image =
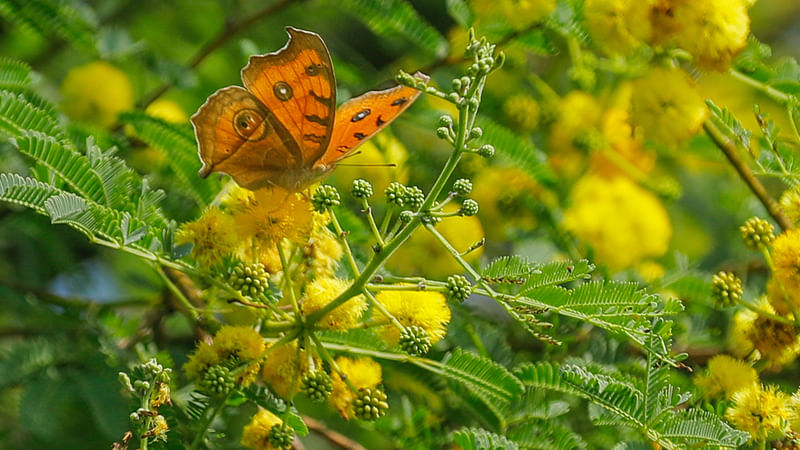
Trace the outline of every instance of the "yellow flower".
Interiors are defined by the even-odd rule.
[[[539,122],[540,112],[538,102],[533,97],[523,94],[519,94],[510,97],[505,100],[503,104],[503,111],[505,116],[513,127],[523,132],[529,132],[535,130]]]
[[[778,314],[783,315],[789,315],[792,311],[792,307],[797,308],[800,303],[800,292],[796,291],[791,291],[784,288],[779,280],[772,276],[767,283],[766,287],[767,295],[769,302]],[[789,302],[786,301],[788,297]]]
[[[554,169],[567,177],[571,177],[582,171],[585,162],[584,153],[575,145],[593,133],[597,134],[602,114],[602,108],[595,98],[585,93],[578,91],[572,91],[561,99],[557,107],[559,114],[557,119],[552,125],[548,139],[550,150],[548,161]]]
[[[319,310],[329,303],[350,286],[350,281],[335,278],[319,278],[306,286],[305,294],[301,302],[303,313],[309,315]],[[357,295],[332,311],[322,318],[318,323],[323,328],[342,330],[354,327],[359,321],[367,307],[366,301],[363,295]]]
[[[500,4],[504,16],[508,24],[518,30],[524,29],[533,24],[541,21],[555,9],[556,5],[556,0],[500,0]]]
[[[119,69],[103,61],[98,61],[71,69],[64,80],[60,90],[63,100],[62,106],[65,113],[74,120],[89,122],[105,127],[110,127],[116,123],[118,114],[133,108],[133,91],[127,75]]]
[[[796,186],[787,190],[780,196],[780,205],[784,214],[792,223],[797,224],[800,220],[800,186]]]
[[[778,281],[786,293],[796,293],[800,292],[800,229],[790,229],[779,235],[772,244],[772,257],[774,265],[773,277]],[[790,300],[794,302],[797,300],[797,295],[790,295]],[[794,307],[796,308],[800,305],[795,302]]]
[[[653,261],[643,261],[636,265],[635,269],[638,274],[644,281],[648,283],[652,283],[660,279],[664,276],[665,272],[664,266]]]
[[[232,209],[236,233],[242,241],[258,240],[259,247],[265,247],[275,246],[283,237],[297,243],[305,243],[312,229],[312,209],[308,197],[298,194],[290,193],[278,188],[264,188],[253,192],[253,196],[249,204],[238,204]]]
[[[408,291],[386,290],[377,294],[377,299],[386,309],[392,315],[404,326],[417,326],[426,330],[432,344],[442,339],[446,334],[448,325],[451,319],[451,312],[447,304],[446,298],[440,292],[426,291]],[[381,327],[381,333],[390,345],[396,345],[399,340],[401,330],[391,323]],[[376,314],[384,315],[376,310]]]
[[[359,154],[349,157],[342,162],[346,164],[353,164],[353,166],[341,166],[336,169],[331,178],[335,185],[340,186],[340,192],[349,192],[352,181],[356,179],[365,179],[371,183],[376,194],[381,194],[391,182],[395,181],[405,184],[408,180],[408,167],[406,163],[408,156],[408,151],[401,141],[386,133],[381,133],[359,147]],[[395,164],[395,167],[386,167],[385,164]]]
[[[363,358],[353,359],[346,357],[337,357],[335,361],[338,367],[357,391],[360,389],[374,388],[381,383],[382,377],[381,365],[369,358]],[[338,372],[333,371],[333,390],[330,397],[330,403],[344,418],[348,419],[353,416],[353,402],[356,398],[356,393],[352,392],[347,383],[340,377]]]
[[[507,167],[487,166],[478,172],[473,183],[474,187],[471,197],[477,201],[480,207],[479,215],[485,227],[487,239],[502,240],[509,229],[517,229],[529,231],[535,228],[537,221],[529,205],[542,201],[542,197],[548,195],[547,191],[526,173],[517,167]]]
[[[387,267],[394,272],[410,273],[432,277],[443,277],[456,273],[461,273],[463,269],[435,237],[425,230],[420,230],[411,236],[407,242],[387,261]],[[456,250],[463,252],[484,238],[484,231],[480,221],[477,216],[455,217],[445,218],[435,227],[453,246]],[[482,247],[464,256],[466,261],[473,262],[478,260],[483,251]],[[444,212],[453,212],[459,208],[451,203],[442,208]]]
[[[211,344],[203,342],[199,344],[197,348],[193,354],[189,355],[188,361],[182,366],[188,378],[195,380],[200,379],[208,367],[219,364],[218,363],[222,361],[219,355]]]
[[[269,351],[266,360],[263,365],[262,376],[265,382],[269,384],[276,393],[284,398],[288,398],[291,394],[292,384],[295,384],[295,394],[300,388],[300,383],[295,381],[300,379],[309,370],[310,366],[308,352],[304,349],[298,352],[297,341],[292,341],[291,343],[282,345]],[[316,356],[314,361],[318,363]]]
[[[584,13],[586,26],[594,41],[605,53],[612,55],[627,55],[650,39],[652,32],[652,27],[650,16],[653,0],[587,0],[584,5]]]
[[[723,71],[729,67],[734,56],[745,47],[750,30],[750,22],[747,9],[749,5],[744,0],[660,0],[655,16],[655,24],[660,42],[672,40],[680,47],[692,54],[697,64],[703,67]]]
[[[159,414],[154,418],[153,422],[152,427],[149,431],[149,435],[155,440],[165,442],[167,441],[167,432],[169,431],[169,427],[167,421],[165,417]]]
[[[260,409],[252,418],[249,424],[244,427],[241,440],[241,444],[246,447],[252,448],[258,450],[272,450],[274,449],[269,440],[269,435],[273,426],[282,424],[282,420],[271,412],[265,409]]]
[[[148,115],[173,123],[184,123],[188,121],[188,116],[178,104],[170,100],[162,99],[157,99],[146,107],[145,111]]]
[[[642,174],[647,174],[652,170],[655,164],[655,153],[645,151],[641,144],[641,140],[634,134],[627,108],[614,106],[609,108],[604,112],[601,120],[600,129],[606,145],[605,149],[597,149],[591,156],[591,166],[590,170],[594,173],[607,177],[622,175],[633,178],[632,170]]]
[[[644,132],[644,136],[649,139],[665,145],[674,146],[685,141],[699,131],[706,116],[706,107],[693,82],[686,73],[678,69],[653,68],[645,76],[634,81],[634,94],[632,100],[632,117],[636,125],[641,126]]]
[[[308,260],[309,267],[314,278],[330,278],[334,277],[336,269],[342,256],[344,251],[342,246],[333,232],[328,229],[327,225],[330,221],[330,217],[327,213],[321,214],[314,212],[314,224],[310,239],[304,248],[304,253]]]
[[[770,433],[784,431],[784,424],[789,417],[788,396],[770,385],[765,387],[758,384],[754,384],[749,387],[735,393],[732,398],[734,406],[727,409],[725,413],[726,419],[737,428],[750,434],[752,441],[764,440]]]
[[[234,356],[240,360],[245,361],[256,360],[262,356],[266,347],[264,340],[256,330],[246,326],[223,326],[217,333],[214,338],[214,347],[218,354],[224,359]]]
[[[233,219],[216,207],[208,207],[199,218],[194,221],[182,224],[178,230],[176,238],[179,243],[193,243],[191,255],[200,266],[207,268],[220,264],[224,256],[233,253],[238,243],[236,236],[232,231],[234,224]]]
[[[625,269],[645,259],[661,256],[667,251],[672,230],[667,212],[657,197],[626,178],[616,177],[610,180],[591,175],[587,175],[576,183],[571,193],[572,203],[564,213],[563,222],[564,228],[571,231],[580,239],[590,244],[594,250],[596,261],[607,265],[613,269]]]
[[[789,401],[790,411],[789,421],[790,427],[793,431],[800,430],[800,389],[798,389],[792,396]]]
[[[800,353],[800,341],[792,325],[762,316],[750,310],[744,310],[737,313],[734,317],[734,322],[731,332],[731,340],[730,347],[734,353],[742,357],[750,353],[753,349],[758,350],[758,356],[768,362],[771,366],[776,367],[791,363]],[[762,310],[772,314],[777,313],[766,299],[761,299],[757,306]]]
[[[707,398],[723,397],[727,399],[731,397],[735,392],[754,385],[760,381],[756,370],[746,363],[740,360],[727,355],[716,355],[709,361],[707,370],[705,374],[696,376],[694,381],[696,386],[703,390]]]

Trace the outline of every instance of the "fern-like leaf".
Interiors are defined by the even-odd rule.
[[[0,176],[0,201],[3,201],[27,207],[33,209],[42,214],[46,214],[45,201],[51,197],[59,194],[63,192],[53,186],[28,177],[24,177],[17,174],[9,173],[2,173]]]
[[[583,449],[587,447],[586,443],[579,435],[565,427],[551,420],[531,420],[515,426],[506,432],[506,436],[515,442],[519,444],[520,448],[527,449],[555,450],[570,449]]]
[[[701,445],[723,448],[740,448],[750,437],[748,433],[737,430],[728,425],[718,416],[702,410],[694,408],[682,411],[676,413],[660,424],[659,431],[663,439],[675,444],[675,448],[697,447]]]
[[[527,281],[529,276],[535,271],[534,264],[530,263],[527,258],[516,255],[504,256],[497,258],[489,263],[484,269],[481,274],[483,279],[491,283],[500,283],[521,284]]]
[[[456,349],[446,357],[443,363],[444,374],[455,381],[462,383],[479,392],[483,392],[506,402],[510,402],[523,392],[523,387],[520,381],[506,369],[491,360],[460,349]]]
[[[571,385],[565,382],[561,376],[560,369],[556,364],[545,361],[534,363],[526,363],[519,366],[514,369],[513,374],[525,385],[537,389],[542,389],[551,390],[574,395],[578,395],[578,391],[574,389]]]
[[[516,450],[520,447],[516,443],[503,436],[495,434],[483,429],[475,428],[462,428],[452,433],[452,441],[465,450]]]
[[[30,70],[30,66],[26,63],[8,58],[4,57],[0,57],[0,89],[5,89],[15,91],[27,88],[31,81]]]
[[[750,150],[750,142],[751,132],[743,126],[739,120],[726,108],[721,108],[710,100],[706,100],[707,105],[712,114],[712,119],[717,126],[740,147],[744,149]]]
[[[0,94],[0,137],[10,138],[20,136],[27,130],[37,131],[60,140],[64,140],[64,134],[53,115],[47,110],[37,106],[21,94],[3,90]]]
[[[577,280],[588,278],[590,273],[594,270],[595,266],[591,264],[586,260],[580,260],[576,262],[566,261],[558,261],[538,266],[536,271],[529,276],[527,281],[522,287],[521,294],[524,295],[540,287],[558,285]]]
[[[80,49],[95,53],[95,34],[97,30],[97,21],[88,8],[75,8],[68,2],[56,0],[0,0],[0,14],[10,21],[46,37],[55,34],[68,41]]]
[[[645,429],[643,406],[644,400],[644,394],[635,388],[632,383],[622,381],[618,378],[602,374],[595,374],[580,366],[574,365],[565,365],[560,369],[563,380],[592,402],[623,418],[625,422],[636,428]]]

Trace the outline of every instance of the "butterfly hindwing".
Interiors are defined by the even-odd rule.
[[[317,164],[329,165],[347,156],[361,144],[388,125],[393,120],[413,103],[419,95],[421,91],[405,86],[397,86],[384,90],[367,92],[344,103],[336,110],[332,136],[327,150]],[[418,73],[414,75],[421,79],[428,79],[425,75]]]
[[[298,145],[278,120],[257,98],[241,87],[233,86],[221,89],[208,98],[191,119],[199,145],[199,155],[204,165],[199,174],[203,177],[215,171],[230,174],[238,184],[249,189],[272,185],[286,173],[288,168],[297,166],[302,160],[302,154]]]
[[[315,33],[288,27],[289,41],[285,47],[274,53],[252,56],[248,64],[242,71],[242,78],[244,85],[283,125],[301,149],[301,165],[310,166],[318,160],[328,146],[334,124],[334,114],[336,102],[335,79],[330,55],[322,39]]]

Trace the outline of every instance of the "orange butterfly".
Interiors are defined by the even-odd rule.
[[[203,165],[198,175],[204,178],[213,172],[227,173],[242,187],[253,190],[268,186],[278,186],[290,192],[297,192],[330,173],[339,161],[397,117],[419,96],[420,92],[410,87],[398,86],[385,90],[368,92],[346,102],[336,110],[336,88],[332,62],[328,51],[319,34],[287,27],[290,38],[285,47],[273,53],[252,56],[240,73],[245,87],[232,86],[221,89],[209,97],[191,119],[199,146],[199,155]],[[427,81],[427,75],[416,73],[419,79]]]

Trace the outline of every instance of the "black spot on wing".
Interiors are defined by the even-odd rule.
[[[322,65],[321,64],[313,63],[306,67],[305,71],[308,76],[315,76],[321,73],[322,69]]]
[[[320,117],[317,115],[305,115],[305,117],[308,121],[316,123],[327,127],[329,123],[328,117],[324,117],[324,118]]]
[[[385,124],[386,122],[382,119],[383,118],[379,115],[376,121],[376,125],[379,127]]]
[[[291,87],[287,82],[283,81],[277,81],[273,86],[273,90],[274,94],[278,99],[282,101],[286,101],[290,100],[293,96],[293,91]]]
[[[402,97],[395,100],[391,103],[391,106],[399,106],[404,104],[408,102],[408,98],[404,97]]]
[[[367,108],[363,110],[354,115],[351,119],[352,122],[357,122],[364,119],[365,118],[371,113],[371,108]]]
[[[322,136],[314,134],[304,134],[303,137],[306,140],[319,144],[321,144],[324,138],[324,136]]]
[[[355,132],[353,136],[357,139],[359,140],[363,140],[366,136],[365,134],[359,132]]]
[[[329,107],[331,104],[331,97],[324,97],[317,94],[312,90],[313,91],[309,91],[309,95],[310,95],[317,101],[325,106]]]

